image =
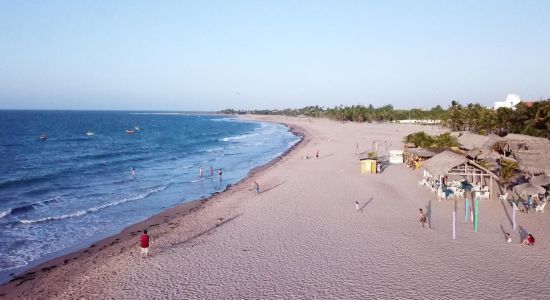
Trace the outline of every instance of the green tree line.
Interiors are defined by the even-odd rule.
[[[528,103],[521,102],[514,109],[506,108],[500,108],[496,110],[484,107],[479,104],[469,104],[464,106],[453,100],[447,110],[438,105],[430,109],[394,109],[392,105],[386,105],[379,107],[358,105],[348,106],[341,105],[330,108],[315,106],[309,106],[298,109],[268,110],[241,110],[227,109],[220,112],[228,114],[242,114],[249,113],[253,114],[322,117],[340,121],[367,122],[387,122],[410,119],[419,120],[441,120],[441,124],[455,131],[471,131],[483,134],[495,133],[501,135],[508,133],[517,133],[540,137],[550,138],[550,99],[546,100]]]

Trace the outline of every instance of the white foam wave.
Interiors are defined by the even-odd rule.
[[[51,221],[55,221],[60,220],[77,217],[91,213],[110,207],[122,204],[128,202],[143,199],[154,193],[164,190],[167,186],[163,186],[153,189],[141,194],[135,195],[137,196],[121,199],[121,200],[108,203],[88,209],[84,210],[80,210],[76,212],[70,214],[66,214],[58,216],[52,216],[44,218],[32,220],[27,220],[23,219],[18,221],[23,224],[28,224],[41,223]]]
[[[11,214],[12,210],[11,207],[10,209],[0,212],[0,219],[1,219]]]
[[[219,140],[221,141],[227,142],[230,141],[239,140],[244,139],[255,136],[259,135],[259,133],[253,133],[249,134],[245,134],[236,136],[228,137],[226,137]]]

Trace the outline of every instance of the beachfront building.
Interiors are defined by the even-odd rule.
[[[437,120],[419,119],[406,119],[404,120],[397,120],[398,123],[403,124],[412,124],[431,125],[437,125],[441,123],[441,120]]]
[[[494,189],[493,181],[500,178],[490,171],[462,155],[449,151],[443,151],[424,162],[423,166],[424,170],[424,177],[420,184],[428,187],[437,195],[439,199],[460,196],[464,196],[464,189],[472,190],[474,197],[490,199],[492,197]],[[468,187],[465,187],[464,181],[468,182]]]
[[[507,101],[500,101],[494,102],[493,109],[496,110],[501,107],[515,109],[515,106],[521,102],[519,95],[515,94],[508,94],[506,100]]]

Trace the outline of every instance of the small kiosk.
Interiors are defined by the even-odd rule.
[[[389,163],[392,164],[403,164],[404,160],[404,155],[403,150],[389,150],[389,155],[390,153],[389,159]]]
[[[377,165],[377,161],[375,159],[371,159],[367,158],[365,159],[360,159],[361,173],[362,174],[376,174]]]

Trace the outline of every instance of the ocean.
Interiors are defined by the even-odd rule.
[[[83,246],[118,232],[129,225],[136,223],[165,209],[184,202],[203,198],[220,191],[244,178],[251,169],[264,164],[282,154],[300,140],[286,126],[270,123],[246,121],[227,116],[168,113],[146,113],[111,111],[0,111],[0,275],[19,270],[30,263],[76,247]],[[200,166],[204,167],[203,177],[199,176]],[[221,168],[223,176],[217,175]],[[215,172],[211,176],[211,165]]]

